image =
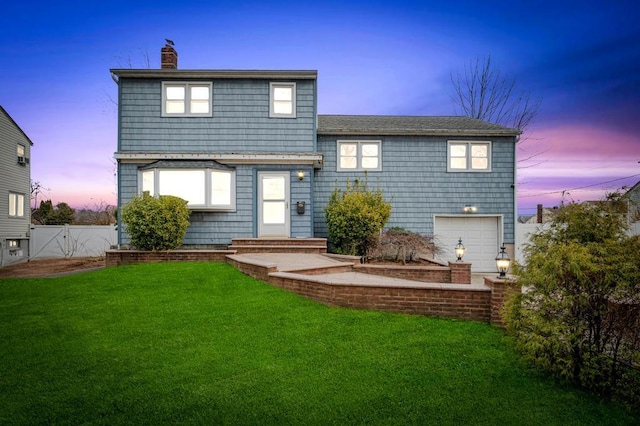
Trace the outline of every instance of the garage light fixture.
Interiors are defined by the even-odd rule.
[[[511,261],[509,257],[506,253],[504,244],[502,244],[499,254],[495,257],[497,269],[500,275],[496,278],[502,279],[506,279],[506,274],[509,270]]]
[[[477,206],[471,205],[465,205],[463,208],[463,212],[466,213],[476,213],[478,209],[477,210]]]
[[[462,243],[462,241],[460,237],[458,243],[455,247],[455,254],[457,258],[457,262],[462,262],[462,259],[466,251],[466,249]]]

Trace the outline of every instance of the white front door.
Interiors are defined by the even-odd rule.
[[[258,172],[258,237],[277,237],[288,238],[290,235],[290,219],[289,200],[290,178],[289,172]]]

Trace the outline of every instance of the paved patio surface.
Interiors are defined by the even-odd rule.
[[[279,272],[287,272],[294,273],[298,271],[320,268],[334,267],[343,265],[347,265],[353,263],[336,259],[320,254],[294,253],[245,253],[247,254],[231,255],[230,257],[241,262],[263,266],[275,266]],[[359,283],[373,285],[383,284],[381,283],[400,285],[421,285],[425,283],[395,278],[378,276],[370,274],[355,272],[341,272],[329,274],[314,275],[314,278],[329,282],[347,284],[354,284]],[[471,284],[479,285],[484,283],[483,276],[491,273],[481,274],[473,273],[471,277]]]

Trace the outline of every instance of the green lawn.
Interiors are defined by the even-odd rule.
[[[587,393],[558,383],[521,365],[508,346],[500,329],[479,323],[326,307],[244,276],[226,264],[200,263],[162,263],[119,267],[52,279],[0,279],[0,424],[150,424],[173,423],[218,424],[379,424],[568,425],[639,424],[640,416],[600,401]]]

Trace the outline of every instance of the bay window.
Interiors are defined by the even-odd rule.
[[[189,209],[198,210],[212,210],[231,211],[235,210],[235,170],[214,162],[206,162],[210,164],[201,164],[186,168],[181,164],[173,167],[168,161],[162,164],[154,163],[141,169],[141,184],[142,192],[147,192],[151,195],[171,195],[179,197],[187,201]]]

